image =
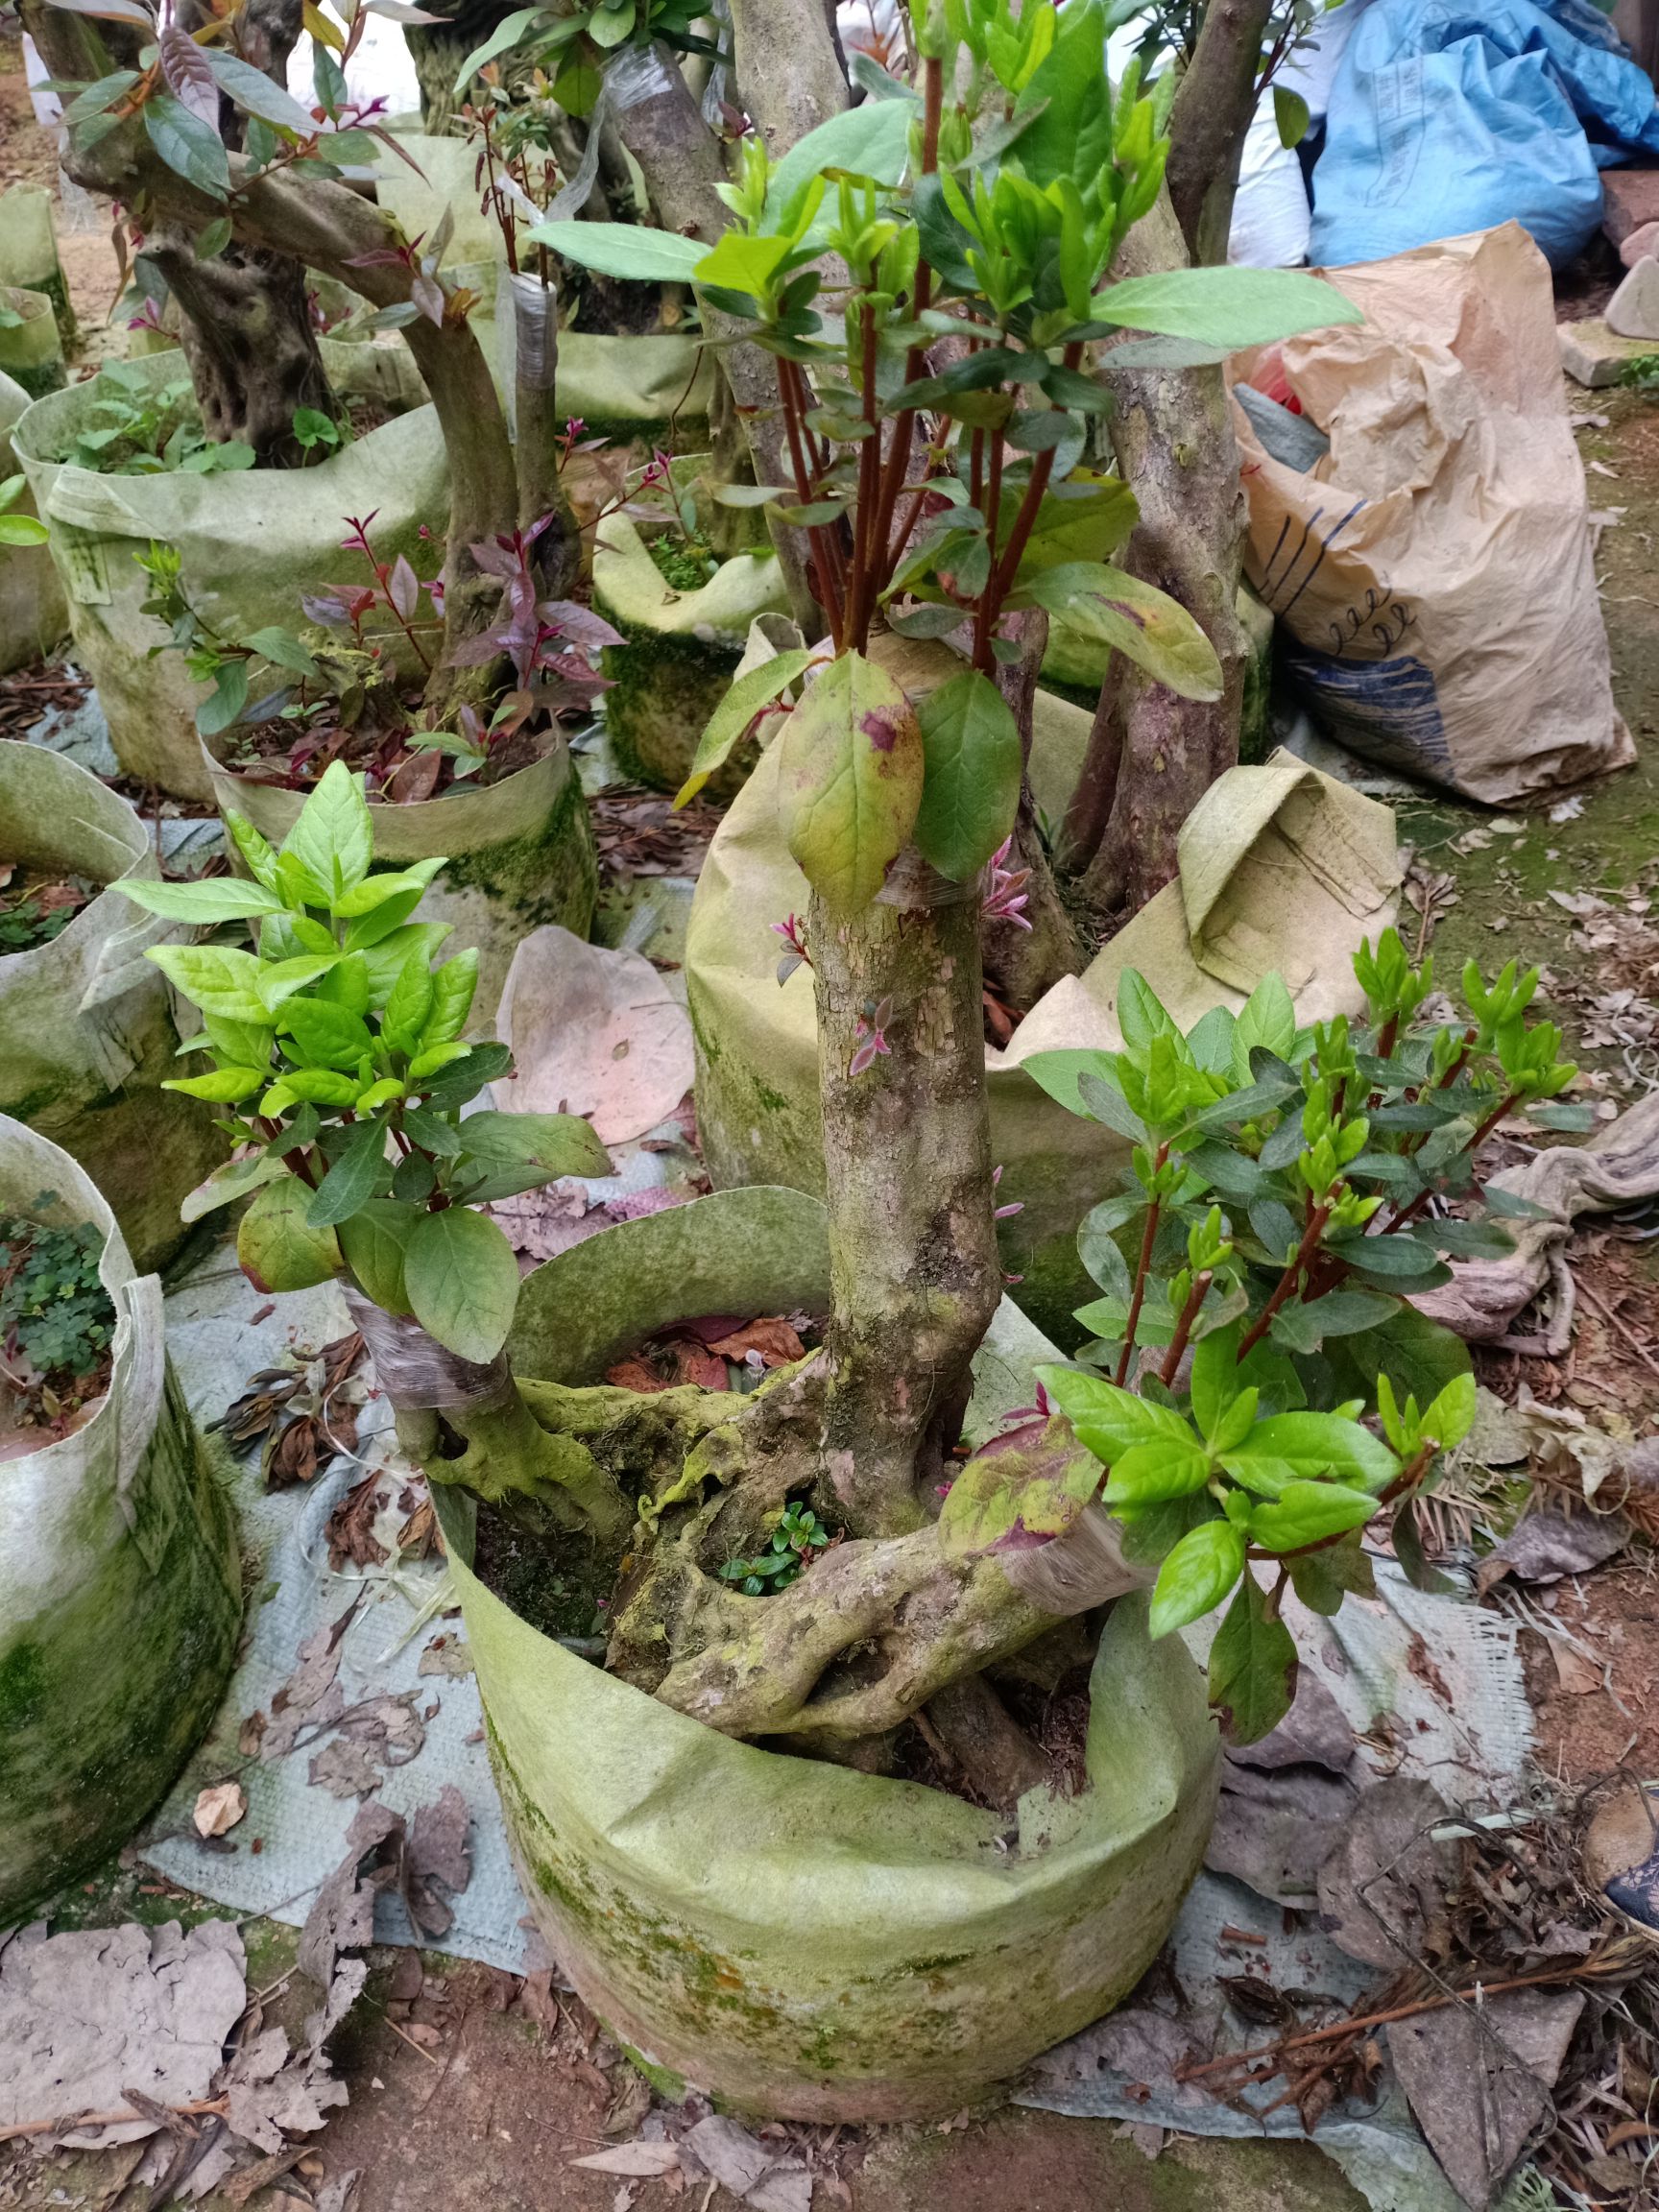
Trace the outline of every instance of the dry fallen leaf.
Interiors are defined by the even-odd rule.
[[[570,2162],[575,2168],[636,2177],[651,2177],[679,2170],[680,2160],[676,2146],[665,2142],[635,2142],[580,2157]]]
[[[767,1367],[788,1364],[805,1358],[805,1349],[797,1333],[787,1320],[778,1317],[755,1319],[711,1345],[710,1349],[725,1358],[742,1363],[751,1351],[757,1352]]]
[[[1586,1656],[1564,1639],[1551,1636],[1547,1639],[1560,1688],[1570,1695],[1586,1695],[1600,1689],[1603,1684],[1602,1671]]]
[[[240,1784],[233,1780],[202,1789],[199,1793],[193,1811],[193,1823],[198,1833],[204,1838],[223,1836],[244,1818],[247,1811],[247,1797]]]

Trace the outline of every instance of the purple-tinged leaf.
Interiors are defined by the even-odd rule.
[[[502,656],[504,649],[498,635],[492,631],[460,641],[452,649],[448,657],[448,664],[452,666],[485,666]]]
[[[337,596],[330,592],[311,594],[301,592],[301,610],[310,621],[331,628],[349,627],[350,616]]]
[[[567,601],[549,601],[541,604],[539,611],[542,617],[574,644],[591,653],[608,646],[621,646],[626,640],[609,622],[589,608]]]
[[[219,85],[203,48],[174,23],[163,27],[158,36],[158,54],[164,79],[177,99],[217,135],[219,108]]]
[[[373,250],[365,253],[348,258],[344,265],[360,268],[367,268],[380,266],[402,266],[406,261],[405,252],[393,248]]]
[[[433,276],[423,269],[411,279],[410,297],[421,313],[437,325],[442,326],[445,314],[445,297],[441,287]]]
[[[511,547],[505,548],[493,541],[473,542],[469,549],[476,566],[483,572],[504,579],[511,579],[518,574],[518,563]]]
[[[101,18],[138,24],[153,31],[156,19],[150,10],[138,5],[138,0],[52,0],[52,4],[70,12]]]
[[[406,557],[400,553],[397,558],[387,583],[388,595],[397,613],[405,621],[411,620],[417,610],[421,592],[420,580]]]

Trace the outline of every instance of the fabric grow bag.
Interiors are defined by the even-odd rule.
[[[210,1104],[158,1088],[162,1080],[184,1072],[166,981],[143,953],[173,930],[109,888],[91,900],[50,943],[0,957],[0,1111],[26,1122],[76,1159],[113,1210],[127,1249],[141,1269],[156,1267],[189,1233],[179,1217],[180,1201],[228,1152]],[[155,876],[156,866],[143,825],[125,800],[80,766],[38,746],[16,742],[0,745],[0,859],[112,885],[130,875]]]
[[[168,642],[168,630],[140,611],[150,586],[134,560],[156,539],[180,550],[184,589],[209,627],[230,637],[301,620],[300,593],[326,583],[363,577],[362,556],[341,547],[343,518],[374,513],[373,542],[382,561],[405,553],[420,564],[421,525],[443,536],[447,517],[447,466],[438,421],[404,346],[323,345],[324,360],[337,394],[362,394],[408,410],[305,470],[258,469],[220,474],[104,475],[55,461],[93,405],[91,384],[78,385],[36,402],[12,433],[69,599],[76,658],[95,683],[123,771],[181,797],[210,799],[193,719],[209,687],[191,681],[180,654],[151,652]],[[183,355],[168,351],[132,365],[158,388],[183,375]]]
[[[1070,1800],[1034,1791],[1021,1801],[1018,1842],[1006,1849],[1003,1817],[931,1790],[733,1742],[669,1709],[535,1631],[470,1574],[471,1511],[455,1491],[434,1493],[464,1610],[510,1836],[536,1922],[586,2003],[644,2063],[748,2111],[821,2121],[890,2121],[953,2112],[1121,2001],[1158,1952],[1203,1855],[1214,1812],[1218,1752],[1198,1671],[1178,1639],[1147,1640],[1143,1599],[1118,1600],[1100,1643],[1088,1749],[1090,1788]],[[585,1383],[650,1329],[692,1312],[822,1309],[828,1297],[828,1242],[822,1207],[796,1192],[759,1189],[711,1197],[602,1232],[527,1278],[510,1348],[519,1373]],[[1031,1391],[1030,1365],[1051,1350],[1006,1304],[976,1361],[975,1433]]]
[[[14,324],[0,325],[0,372],[22,388],[31,400],[63,388],[66,378],[61,344],[50,298],[46,293],[0,286],[0,304],[20,319]]]
[[[607,517],[595,536],[592,567],[594,608],[623,635],[624,645],[605,648],[604,666],[614,686],[605,694],[604,714],[616,757],[625,774],[661,789],[677,790],[686,778],[702,732],[736,674],[752,623],[764,614],[787,613],[787,592],[781,564],[761,538],[756,551],[728,558],[702,588],[679,591],[666,581],[634,521],[620,514]],[[677,493],[692,488],[706,456],[676,462],[673,473]],[[729,772],[710,781],[712,792],[723,797],[736,788],[741,774]]]
[[[47,546],[0,547],[0,676],[49,655],[68,633],[68,614],[63,590]],[[0,482],[19,472],[9,434],[32,400],[29,394],[9,375],[0,373]],[[33,501],[26,490],[10,513],[33,514]]]
[[[8,1534],[0,1560],[0,1928],[97,1863],[126,1839],[162,1795],[209,1722],[229,1672],[242,1613],[240,1563],[232,1512],[165,1357],[160,1282],[136,1272],[108,1206],[88,1177],[66,1153],[19,1122],[0,1115],[0,1211],[68,1225],[92,1221],[106,1238],[99,1272],[117,1311],[109,1392],[76,1432],[28,1455],[0,1461],[0,1505]]]
[[[1128,1157],[1127,1142],[1105,1125],[1069,1114],[1023,1071],[1022,1062],[1040,1051],[1121,1046],[1115,1011],[1118,978],[1126,968],[1142,972],[1185,1030],[1215,1003],[1236,1009],[1266,974],[1283,974],[1304,1022],[1361,1009],[1351,954],[1395,917],[1400,878],[1391,811],[1281,752],[1263,766],[1235,768],[1210,788],[1179,833],[1180,876],[1106,946],[1081,977],[1064,977],[1028,1013],[1006,1050],[986,1050],[994,1158],[1003,1168],[998,1198],[1024,1209],[1001,1224],[1001,1249],[1018,1302],[1056,1342],[1077,1344],[1074,1309],[1094,1294],[1079,1262],[1074,1236],[1084,1214],[1110,1191]],[[772,744],[728,811],[706,857],[691,908],[685,967],[697,1052],[696,1104],[705,1162],[716,1189],[759,1182],[823,1190],[815,1011],[811,972],[799,968],[780,989],[772,923],[807,910],[808,887],[778,830],[778,748]],[[1051,776],[1041,724],[1033,744],[1032,780],[1042,805]]]
[[[464,782],[436,798],[409,804],[371,804],[375,868],[393,870],[441,854],[449,861],[421,900],[420,919],[451,924],[455,935],[444,946],[445,955],[470,947],[479,950],[479,976],[469,1022],[469,1034],[492,1034],[494,1012],[516,947],[532,929],[554,923],[586,939],[590,928],[597,891],[597,858],[590,821],[568,748],[561,735],[543,757],[490,787]],[[265,784],[227,767],[199,741],[215,805],[247,817],[274,845],[284,841],[310,793]]]

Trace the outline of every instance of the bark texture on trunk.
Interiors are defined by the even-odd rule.
[[[985,1086],[978,892],[944,883],[912,851],[899,856],[881,898],[852,920],[836,920],[814,898],[809,924],[816,993],[832,1291],[824,1439],[828,1479],[852,1533],[891,1534],[921,1527],[967,1403],[970,1362],[1000,1298]],[[886,1046],[855,1074],[853,1065],[878,1027]]]
[[[1091,854],[1078,834],[1069,836],[1069,860],[1082,871],[1083,894],[1098,911],[1137,910],[1176,874],[1176,833],[1199,797],[1237,758],[1248,641],[1236,611],[1242,565],[1246,511],[1223,373],[1220,368],[1113,371],[1109,348],[1097,362],[1116,397],[1112,432],[1118,468],[1140,502],[1140,517],[1124,565],[1185,606],[1206,631],[1222,665],[1224,694],[1213,704],[1187,701],[1115,656],[1068,830],[1096,830],[1100,842]],[[1189,265],[1170,200],[1165,195],[1128,238],[1113,273],[1121,277]]]
[[[800,138],[847,106],[850,88],[822,0],[730,0],[738,97],[776,161]]]
[[[180,308],[180,340],[204,428],[214,441],[241,440],[253,447],[259,467],[303,467],[307,454],[294,434],[294,415],[301,407],[337,418],[339,413],[311,325],[303,267],[284,255],[233,242],[210,262],[197,259],[192,232],[172,226],[147,242],[146,251],[163,274]]]
[[[731,218],[715,188],[727,179],[722,150],[707,127],[688,86],[663,49],[653,51],[660,67],[650,89],[619,108],[616,119],[619,137],[639,167],[661,227],[713,244]],[[718,356],[751,451],[757,482],[787,485],[792,479],[777,389],[777,368],[773,357],[751,343],[726,346]],[[794,617],[813,636],[821,626],[811,587],[805,534],[774,523],[773,536],[785,573]],[[709,336],[727,340],[741,336],[744,325],[710,309],[705,316]]]
[[[1208,0],[1200,32],[1170,115],[1171,146],[1166,174],[1171,201],[1192,258],[1198,266],[1225,264],[1244,137],[1254,111],[1264,36],[1274,0]]]

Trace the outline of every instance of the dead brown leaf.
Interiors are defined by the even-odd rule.
[[[642,1358],[635,1358],[615,1364],[606,1371],[606,1381],[613,1385],[640,1393],[655,1394],[667,1390],[671,1385]]]
[[[330,1571],[338,1573],[348,1563],[360,1567],[378,1566],[389,1554],[372,1531],[380,1503],[381,1474],[373,1472],[349,1489],[329,1517],[325,1532],[328,1544]]]
[[[805,1348],[794,1328],[782,1317],[757,1318],[710,1345],[709,1349],[723,1358],[743,1364],[751,1352],[757,1353],[767,1368],[789,1364],[805,1358]]]
[[[232,1780],[204,1788],[199,1792],[193,1811],[193,1823],[198,1833],[204,1838],[222,1836],[243,1819],[247,1811],[247,1797],[240,1784]]]

